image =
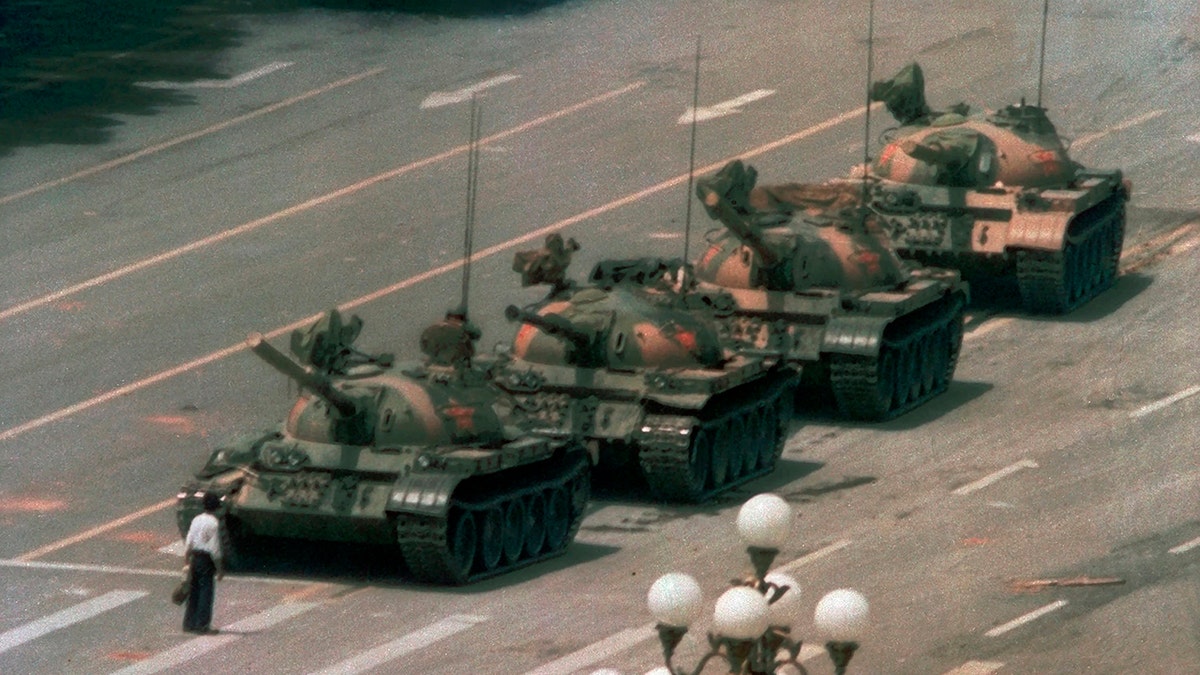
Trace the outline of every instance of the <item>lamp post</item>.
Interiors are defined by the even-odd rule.
[[[802,673],[807,672],[799,660],[802,640],[791,637],[791,625],[801,596],[798,581],[786,574],[769,570],[783,543],[790,534],[793,521],[792,508],[781,498],[772,494],[761,494],[747,501],[738,513],[737,528],[744,542],[754,571],[751,576],[738,580],[718,598],[714,608],[713,629],[708,635],[709,648],[692,671],[678,668],[672,663],[676,648],[702,610],[702,594],[698,583],[687,574],[671,573],[660,577],[649,589],[646,603],[655,619],[667,672],[671,675],[699,675],[713,658],[722,657],[727,661],[730,673],[765,675],[773,673],[782,665],[791,664]],[[829,639],[825,646],[838,674],[844,674],[868,620],[868,603],[862,595],[852,589],[839,589],[829,593],[818,602],[814,615],[814,623]]]

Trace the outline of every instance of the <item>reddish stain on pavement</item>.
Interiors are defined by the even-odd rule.
[[[33,497],[14,497],[0,497],[0,513],[8,512],[37,513],[60,511],[67,509],[67,503],[62,500]]]

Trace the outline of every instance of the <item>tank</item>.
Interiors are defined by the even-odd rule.
[[[552,286],[547,298],[525,307],[509,306],[505,315],[519,326],[498,382],[538,419],[531,431],[553,436],[572,435],[584,440],[600,468],[642,472],[652,496],[665,501],[700,502],[773,470],[781,454],[791,418],[791,399],[799,374],[774,353],[738,353],[725,348],[717,332],[717,314],[732,307],[732,299],[722,293],[699,293],[686,290],[687,269],[683,262],[650,258],[597,263],[585,285],[567,281],[563,272],[576,245],[563,248],[561,238],[552,234],[542,250],[518,253],[513,267],[522,273],[526,285],[545,283]]]
[[[952,378],[962,340],[963,313],[970,289],[954,270],[915,267],[901,260],[889,245],[875,215],[862,209],[862,185],[845,181],[757,186],[757,170],[735,159],[713,175],[698,179],[696,191],[709,216],[725,226],[707,233],[708,248],[694,266],[699,287],[726,291],[734,300],[734,310],[721,321],[722,338],[752,348],[780,351],[786,360],[802,369],[807,387],[830,390],[841,414],[861,420],[886,420],[913,409],[945,390]]]
[[[390,547],[420,582],[460,585],[500,574],[564,553],[579,526],[589,495],[590,466],[585,447],[568,437],[559,438],[523,432],[525,414],[512,396],[495,386],[475,359],[473,346],[480,333],[462,312],[452,312],[422,333],[423,362],[403,367],[394,365],[391,355],[367,355],[351,346],[363,324],[356,316],[345,324],[335,309],[307,330],[292,333],[291,358],[254,333],[246,344],[261,359],[300,386],[300,396],[279,428],[216,449],[196,476],[178,493],[177,522],[184,535],[207,490],[218,494],[227,562],[235,567],[244,562],[242,553],[260,536],[330,542],[380,544]]]
[[[884,132],[884,147],[868,171],[873,179],[870,202],[900,255],[932,264],[957,268],[969,279],[1015,279],[1023,305],[1029,312],[1055,314],[1068,312],[1115,284],[1124,237],[1126,204],[1132,188],[1119,170],[1087,169],[1071,159],[1066,146],[1044,108],[1022,102],[985,115],[972,115],[963,103],[941,112],[931,110],[925,100],[923,74],[918,64],[912,62],[891,79],[872,84],[871,98],[884,102],[900,126]]]

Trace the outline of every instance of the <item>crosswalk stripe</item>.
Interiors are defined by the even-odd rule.
[[[541,666],[525,675],[566,675],[596,664],[608,658],[655,636],[655,624],[651,623],[635,628],[627,629],[566,656]]]
[[[440,640],[472,627],[477,624],[486,621],[487,617],[467,615],[453,615],[419,630],[363,652],[355,656],[316,672],[311,675],[352,675],[364,672],[381,665]]]
[[[944,674],[945,675],[988,675],[1002,668],[1005,664],[998,662],[992,662],[970,661]]]
[[[91,618],[122,605],[148,595],[147,591],[129,591],[119,590],[110,592],[0,634],[0,653],[52,632]]]
[[[210,636],[199,636],[145,660],[115,672],[110,675],[147,675],[160,672],[179,665],[238,639],[241,633],[250,633],[264,630],[316,607],[321,603],[300,603],[282,604],[221,628],[219,634]]]

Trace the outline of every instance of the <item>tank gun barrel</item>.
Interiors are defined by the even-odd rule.
[[[549,334],[564,338],[578,349],[587,349],[593,343],[591,334],[575,326],[566,318],[553,314],[543,315],[510,305],[505,310],[505,317],[510,321],[514,322],[521,321],[532,325]]]
[[[279,372],[320,396],[333,407],[344,417],[354,416],[358,412],[358,407],[354,400],[333,386],[329,378],[323,375],[306,370],[269,343],[262,334],[256,332],[250,334],[245,341],[248,348],[263,360]]]
[[[734,207],[726,197],[701,181],[696,188],[710,217],[720,222],[745,245],[757,253],[765,266],[774,267],[782,261],[782,257],[772,245],[768,243],[756,227],[750,224]]]

